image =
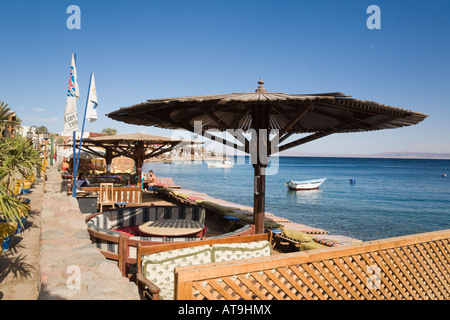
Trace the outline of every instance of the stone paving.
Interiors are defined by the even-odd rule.
[[[24,230],[13,238],[10,249],[2,253],[0,257],[0,300],[37,300],[40,286],[39,261],[39,257],[40,253],[39,249],[40,243],[41,222],[40,215],[43,193],[42,182],[38,182],[32,190],[26,197],[30,199],[31,208],[29,217],[24,225]]]
[[[11,253],[15,253],[15,257],[1,256],[11,262],[20,258],[22,253],[28,258],[20,260],[28,268],[28,272],[9,271],[4,280],[1,273],[0,299],[11,300],[19,299],[46,300],[139,300],[139,294],[136,285],[121,275],[116,263],[108,260],[99,252],[91,242],[84,220],[76,199],[61,192],[61,177],[53,166],[48,171],[48,179],[45,183],[41,182],[35,186],[30,194],[32,206],[37,206],[33,218],[40,221],[33,221],[33,227],[24,230],[20,247],[12,248]]]

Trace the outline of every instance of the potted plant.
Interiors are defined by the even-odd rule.
[[[26,138],[19,136],[4,135],[3,131],[8,123],[5,119],[8,119],[9,113],[4,111],[9,109],[0,101],[0,197],[0,237],[4,237],[3,244],[15,234],[18,225],[22,226],[29,211],[29,204],[18,197],[15,191],[18,179],[33,179],[35,169],[40,163],[39,151],[35,150]]]

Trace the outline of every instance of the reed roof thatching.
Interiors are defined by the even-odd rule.
[[[201,121],[204,129],[216,129],[220,130],[233,129],[247,130],[252,128],[252,108],[259,108],[263,106],[270,106],[267,114],[269,118],[270,129],[286,130],[292,133],[311,133],[335,128],[340,132],[357,132],[397,128],[416,124],[425,119],[428,115],[413,111],[390,106],[371,101],[355,99],[340,92],[316,94],[291,94],[266,92],[262,85],[253,93],[239,93],[155,99],[111,112],[107,116],[115,120],[137,125],[153,126],[171,129],[192,129],[195,121]]]
[[[134,133],[130,134],[125,134],[106,136],[101,136],[89,138],[84,139],[84,142],[97,142],[101,143],[128,142],[142,141],[153,144],[158,144],[170,142],[180,142],[183,140],[175,140],[168,137],[159,136],[141,133]]]

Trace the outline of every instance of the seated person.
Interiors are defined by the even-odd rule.
[[[90,182],[86,179],[84,174],[82,173],[80,173],[77,180],[76,181],[76,187],[77,191],[82,191],[82,188],[85,187],[90,186]]]
[[[159,182],[151,169],[148,174],[149,175],[146,175],[144,174],[146,180],[147,180],[143,185],[145,191],[149,191],[148,190],[152,184]]]
[[[157,179],[152,170],[150,170],[149,173],[149,183],[154,183],[158,182]]]
[[[69,164],[67,160],[65,159],[67,158],[63,158],[61,169],[61,172],[68,172],[69,170]]]

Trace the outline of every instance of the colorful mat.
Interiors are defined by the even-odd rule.
[[[328,231],[318,228],[296,223],[286,218],[280,217],[266,211],[265,218],[266,221],[272,221],[282,225],[282,227],[299,231],[312,235],[319,235],[313,239],[318,243],[330,246],[335,246],[359,243],[363,241],[340,235],[329,235]],[[174,194],[179,193],[189,196],[187,198],[194,201],[208,201],[232,210],[236,213],[249,217],[253,215],[253,207],[251,207],[234,203],[224,200],[215,198],[203,193],[187,189],[179,189],[173,190]]]
[[[360,240],[341,235],[331,235],[327,234],[329,235],[321,235],[314,238],[313,240],[319,243],[329,246],[338,246],[363,243],[362,242],[361,240]]]

